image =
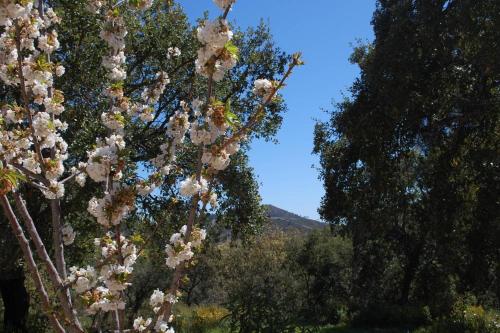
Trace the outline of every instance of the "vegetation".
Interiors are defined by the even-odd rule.
[[[500,333],[500,222],[499,183],[500,120],[500,2],[496,0],[378,0],[373,19],[375,41],[355,48],[350,60],[359,66],[361,73],[350,89],[350,95],[334,106],[328,121],[316,124],[314,153],[320,157],[325,194],[319,211],[328,226],[261,204],[258,186],[246,155],[250,140],[258,136],[272,141],[281,124],[286,105],[280,97],[270,101],[262,121],[213,186],[220,205],[202,214],[208,236],[195,258],[186,265],[187,274],[179,284],[179,301],[173,308],[177,333],[272,333],[276,332],[371,333]],[[157,155],[170,118],[184,100],[190,100],[194,91],[206,91],[208,83],[187,65],[196,59],[199,46],[194,30],[180,7],[172,1],[155,1],[148,14],[138,20],[127,13],[127,79],[120,84],[127,95],[138,97],[156,69],[169,72],[171,82],[156,105],[156,119],[148,124],[130,123],[127,140],[128,157],[136,170],[150,168],[145,162]],[[67,110],[61,118],[71,125],[63,135],[72,154],[68,167],[86,156],[86,148],[105,132],[95,120],[109,105],[100,93],[107,84],[99,56],[106,52],[99,37],[100,24],[85,11],[84,0],[50,0],[63,20],[59,26],[61,48],[53,57],[67,68],[65,77],[56,79],[55,85],[64,92]],[[134,239],[145,247],[135,267],[133,284],[127,289],[125,321],[132,324],[137,315],[151,316],[150,297],[154,289],[166,290],[173,272],[163,265],[165,241],[188,220],[190,201],[179,194],[180,175],[170,175],[154,194],[137,199],[137,208],[124,222],[124,229],[135,227]],[[240,60],[214,88],[220,106],[232,108],[227,122],[234,122],[236,114],[244,124],[257,106],[252,83],[263,77],[282,77],[291,58],[277,47],[268,28],[263,24],[247,31],[236,30],[230,49]],[[25,276],[26,263],[4,217],[0,218],[0,281],[5,332],[50,332],[31,278]],[[101,186],[88,181],[83,189],[68,184],[62,204],[63,219],[71,221],[81,241],[66,249],[68,266],[80,266],[95,257],[94,240],[98,227],[82,208]],[[17,184],[33,216],[42,239],[50,239],[54,228],[47,222],[51,211],[41,195],[16,176],[8,173],[2,186]],[[191,175],[195,170],[196,147],[189,147],[178,154],[179,165]],[[18,98],[13,88],[0,84],[1,100]],[[173,45],[183,50],[174,62],[165,57]],[[268,208],[281,214],[279,218],[266,218]],[[56,290],[49,290],[51,300],[57,296]],[[109,315],[98,318],[109,325]],[[90,328],[93,320],[81,324]],[[51,257],[56,249],[48,246]],[[42,280],[50,278],[44,270]]]
[[[138,95],[149,84],[153,68],[168,72],[170,76],[169,88],[159,98],[156,121],[142,126],[137,125],[128,129],[127,145],[134,154],[130,159],[139,164],[157,155],[170,118],[179,107],[181,101],[188,99],[193,92],[193,84],[200,90],[206,89],[206,82],[196,76],[190,65],[195,62],[198,45],[195,30],[180,7],[172,2],[157,1],[139,26],[132,16],[125,18],[127,29],[128,78],[123,87],[129,95]],[[55,85],[64,92],[67,111],[61,117],[70,125],[63,135],[72,154],[67,164],[72,166],[79,160],[86,158],[86,148],[95,144],[95,138],[103,134],[103,129],[97,120],[108,106],[106,99],[100,92],[106,87],[105,73],[101,65],[100,55],[106,50],[99,38],[99,23],[85,8],[86,0],[71,1],[60,0],[50,2],[62,19],[58,27],[61,47],[55,54],[56,59],[66,68],[65,76],[56,79]],[[275,46],[268,28],[262,24],[247,31],[235,31],[234,44],[238,46],[240,61],[216,88],[216,94],[224,100],[231,99],[231,108],[244,122],[257,105],[252,93],[252,84],[256,79],[264,77],[277,77],[283,74],[289,57]],[[235,226],[234,233],[243,238],[258,231],[265,219],[252,169],[248,165],[246,146],[242,147],[214,189],[220,199],[218,209],[212,211],[221,227]],[[185,223],[185,212],[189,203],[181,199],[175,184],[179,180],[172,176],[154,195],[143,198],[138,203],[139,208],[127,223],[137,226],[145,239],[150,239],[148,253],[162,253],[165,245],[159,236],[166,237]],[[29,298],[23,285],[25,279],[21,259],[21,252],[6,220],[1,215],[0,232],[0,282],[3,292],[6,315],[5,329],[25,326],[28,313]],[[68,184],[62,211],[62,219],[71,222],[81,241],[66,249],[69,266],[79,266],[95,257],[94,239],[99,227],[84,210],[92,194],[100,189],[100,185],[88,181],[83,190],[72,184]],[[142,261],[140,272],[150,279],[139,278],[128,296],[132,307],[138,309],[162,276],[169,276],[169,272],[152,264],[152,260],[164,260],[150,255],[147,260]],[[43,197],[28,186],[21,184],[20,190],[28,200],[28,210],[40,212],[32,217],[43,240],[51,240],[52,230],[49,221],[50,208],[43,202]],[[268,106],[272,111],[253,134],[270,140],[279,128],[286,106],[283,100],[277,99]],[[1,101],[17,96],[15,88],[0,84]],[[181,55],[173,60],[168,60],[169,48],[174,46],[182,49]],[[187,151],[179,158],[186,163],[194,155],[194,151]],[[163,229],[150,222],[159,219],[164,221]]]
[[[389,310],[400,308],[403,314],[407,308],[422,314],[422,320],[450,315],[455,304],[467,295],[475,295],[473,304],[498,309],[500,305],[500,253],[498,249],[500,230],[498,190],[500,136],[499,131],[500,101],[499,88],[500,3],[495,1],[395,1],[378,1],[373,21],[376,40],[371,45],[361,45],[353,52],[352,61],[361,68],[361,75],[351,88],[352,97],[338,104],[331,114],[331,121],[316,126],[315,151],[320,157],[326,193],[321,206],[321,215],[353,241],[353,310],[361,322],[381,320]]]

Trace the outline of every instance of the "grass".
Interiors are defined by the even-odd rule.
[[[380,329],[372,328],[374,329],[362,328],[353,328],[345,326],[330,326],[324,327],[314,333],[411,333],[411,331],[404,329]],[[229,333],[229,330],[222,328],[218,328],[206,331],[206,333]],[[298,333],[301,331],[296,331]]]
[[[332,327],[327,327],[323,328],[318,332],[321,333],[412,333],[408,330],[402,329],[379,329],[373,328],[375,329],[359,328],[354,328],[343,326],[336,326]]]
[[[411,333],[411,331],[404,329],[379,329],[375,328],[371,329],[365,328],[354,328],[341,325],[342,326],[330,326],[321,328],[314,333]],[[229,330],[225,328],[215,328],[205,332],[207,333],[229,333]],[[296,331],[298,333],[301,331]]]

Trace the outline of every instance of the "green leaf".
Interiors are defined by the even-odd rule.
[[[21,181],[26,181],[26,177],[23,174],[16,170],[2,169],[1,171],[0,178],[4,180],[7,180],[15,189]]]
[[[137,234],[132,235],[131,238],[131,242],[136,245],[142,245],[146,242],[145,241],[141,235],[136,233]]]
[[[52,131],[55,131],[56,129],[54,122],[50,121],[47,124],[47,128]]]
[[[36,61],[37,65],[37,68],[42,71],[49,71],[52,69],[52,65],[48,60],[45,55],[42,55],[38,57]]]
[[[230,54],[237,60],[239,60],[239,48],[235,45],[231,42],[233,41],[229,41],[225,44],[225,48],[229,54]]]
[[[123,89],[124,83],[123,81],[119,81],[119,82],[112,83],[111,86],[112,89]]]
[[[117,113],[113,115],[113,119],[123,125],[125,124],[125,118],[122,114],[118,113]]]
[[[231,104],[230,100],[228,100],[225,105],[225,119],[228,124],[233,128],[235,128],[239,126],[240,122],[239,118],[236,114],[231,111]]]

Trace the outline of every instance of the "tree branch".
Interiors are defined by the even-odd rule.
[[[13,193],[16,207],[35,246],[35,248],[39,257],[45,265],[47,272],[61,304],[66,317],[71,323],[71,332],[78,332],[82,333],[83,331],[75,314],[72,308],[69,290],[64,286],[64,282],[53,263],[48,254],[41,238],[23,200],[21,196],[17,191]]]
[[[8,220],[12,230],[17,239],[23,253],[24,258],[29,270],[41,300],[42,307],[50,322],[53,329],[57,332],[62,333],[66,332],[59,321],[54,311],[51,307],[49,297],[44,286],[30,248],[28,239],[26,238],[22,229],[5,194],[0,197],[0,202],[2,206],[4,213]]]

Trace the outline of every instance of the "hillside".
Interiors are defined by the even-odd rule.
[[[265,205],[268,211],[268,216],[273,226],[286,231],[290,231],[292,230],[306,233],[315,230],[325,228],[327,225],[318,221],[306,218],[279,208],[272,205]]]

